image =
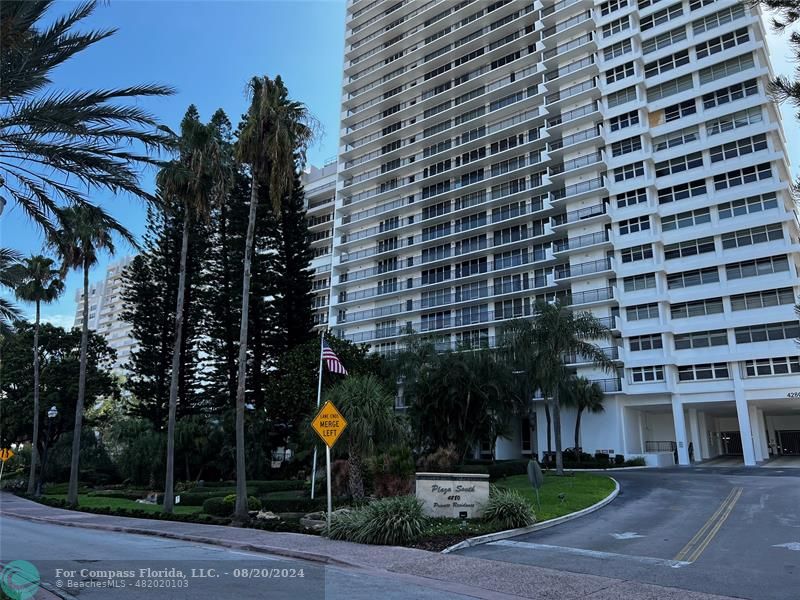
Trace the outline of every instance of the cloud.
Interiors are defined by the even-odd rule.
[[[74,314],[52,314],[50,315],[44,315],[40,318],[43,323],[47,323],[70,330],[73,326],[74,320]]]

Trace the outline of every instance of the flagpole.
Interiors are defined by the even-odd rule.
[[[319,409],[321,401],[322,378],[323,374],[323,355],[324,333],[324,329],[321,333],[318,382],[317,409]],[[317,444],[315,444],[314,449],[312,470],[311,493],[311,499],[315,498],[316,469],[317,465]],[[330,477],[330,473],[328,473],[328,477]]]

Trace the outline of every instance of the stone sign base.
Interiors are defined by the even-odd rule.
[[[416,496],[423,504],[423,509],[428,516],[440,518],[470,519],[482,517],[484,506],[489,498],[489,474],[441,473],[416,473]]]

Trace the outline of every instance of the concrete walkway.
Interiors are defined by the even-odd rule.
[[[149,535],[295,558],[391,576],[400,580],[411,577],[418,581],[427,579],[432,587],[478,598],[495,599],[516,597],[542,599],[565,600],[589,598],[597,600],[627,599],[694,600],[722,600],[726,597],[612,578],[449,554],[447,555],[400,547],[368,546],[301,534],[273,532],[231,527],[98,515],[65,510],[42,505],[7,493],[0,493],[0,518],[9,517],[75,527]],[[570,566],[554,556],[553,566]]]

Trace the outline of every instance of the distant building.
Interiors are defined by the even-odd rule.
[[[111,348],[116,351],[117,357],[113,369],[121,373],[125,372],[124,365],[130,360],[131,354],[138,346],[138,342],[132,335],[132,325],[122,320],[123,305],[122,296],[122,275],[124,270],[132,261],[134,257],[128,256],[108,266],[105,279],[90,285],[89,292],[89,316],[88,325],[91,330],[103,336]],[[82,290],[77,290],[75,297],[77,303],[74,323],[74,327],[82,327],[83,295]]]
[[[305,190],[305,205],[313,255],[311,266],[314,272],[313,281],[314,298],[312,302],[314,329],[325,329],[328,325],[328,315],[332,243],[333,245],[333,216],[336,185],[337,164],[335,160],[325,164],[321,169],[311,165],[303,175],[303,183]]]

